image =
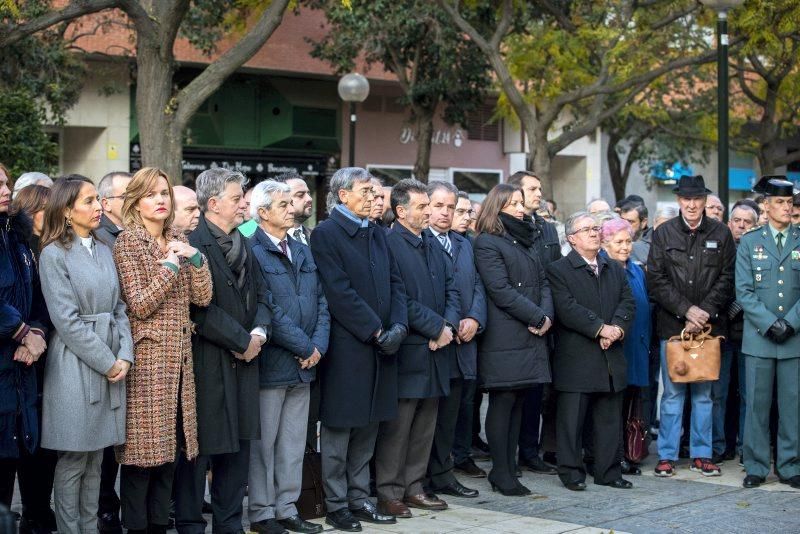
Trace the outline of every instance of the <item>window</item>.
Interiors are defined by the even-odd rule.
[[[368,165],[367,166],[367,170],[374,176],[382,181],[387,186],[393,186],[399,181],[404,179],[413,178],[413,167],[409,166]]]
[[[495,141],[499,141],[499,121],[490,122],[494,112],[495,102],[490,103],[484,103],[468,115],[466,128],[469,140]]]
[[[501,170],[483,169],[461,169],[453,168],[451,171],[452,181],[460,191],[464,191],[468,193],[472,199],[477,200],[481,199],[496,185],[501,182],[503,174]]]

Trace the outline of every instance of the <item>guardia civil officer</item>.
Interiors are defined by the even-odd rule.
[[[774,176],[759,184],[766,199],[766,212],[768,223],[742,236],[737,252],[736,271],[736,296],[744,311],[744,329],[742,345],[746,372],[746,408],[743,456],[746,475],[742,486],[754,489],[766,480],[770,467],[769,416],[773,395],[773,381],[777,380],[777,394],[779,417],[775,470],[782,482],[800,489],[800,464],[798,434],[800,415],[799,387],[800,364],[800,311],[800,229],[791,224],[794,185],[782,176]]]

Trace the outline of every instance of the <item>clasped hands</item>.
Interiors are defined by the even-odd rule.
[[[692,305],[687,311],[685,315],[686,319],[685,330],[688,333],[697,333],[701,332],[709,320],[710,314],[695,305]]]
[[[167,245],[167,256],[159,261],[162,265],[166,262],[172,263],[173,265],[180,266],[180,258],[190,259],[199,251],[187,243],[175,240],[177,241],[170,241]]]
[[[313,354],[306,359],[298,358],[298,360],[301,369],[308,369],[316,365],[320,360],[322,356],[318,349],[315,346]]]
[[[106,372],[106,376],[110,383],[114,383],[119,382],[124,379],[131,367],[131,362],[121,359],[117,359],[112,367]]]
[[[29,331],[15,351],[13,359],[19,362],[24,363],[29,366],[38,360],[47,348],[47,343],[43,337],[33,331]]]
[[[251,361],[260,353],[262,345],[266,342],[266,338],[257,334],[251,333],[251,338],[248,346],[244,353],[239,353],[235,351],[231,351],[235,358],[247,362]]]
[[[615,325],[604,324],[599,333],[599,343],[602,349],[606,350],[615,342],[621,339],[623,335],[623,332],[621,328]]]
[[[545,320],[542,327],[538,328],[534,326],[529,326],[528,329],[532,334],[540,336],[544,336],[549,330],[552,326],[552,322],[549,317],[545,316]]]
[[[785,342],[795,334],[795,330],[786,320],[781,318],[774,322],[770,327],[766,333],[766,336],[776,344],[781,344]]]
[[[438,338],[429,340],[428,346],[431,351],[435,351],[448,345],[455,339],[459,339],[454,336],[453,330],[449,324],[445,324]]]

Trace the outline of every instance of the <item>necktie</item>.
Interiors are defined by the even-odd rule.
[[[598,269],[598,265],[595,263],[590,263],[589,265],[595,277],[598,277],[599,270]]]
[[[298,227],[298,228],[294,230],[294,234],[293,235],[295,239],[305,245],[307,245],[307,244],[304,233],[302,227]]]
[[[288,257],[287,248],[288,244],[286,239],[284,239],[279,242],[279,246],[283,254]]]
[[[779,254],[781,254],[783,249],[783,235],[782,233],[778,233],[777,238],[777,247]]]
[[[452,256],[452,245],[449,238],[446,234],[442,233],[437,236],[448,255]]]

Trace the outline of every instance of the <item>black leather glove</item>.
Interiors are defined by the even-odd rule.
[[[393,355],[399,350],[400,346],[407,334],[407,329],[403,324],[396,323],[382,333],[375,341],[381,353],[388,355]]]
[[[769,329],[766,334],[769,339],[778,344],[782,344],[795,334],[793,327],[788,322],[783,319],[778,319]]]

